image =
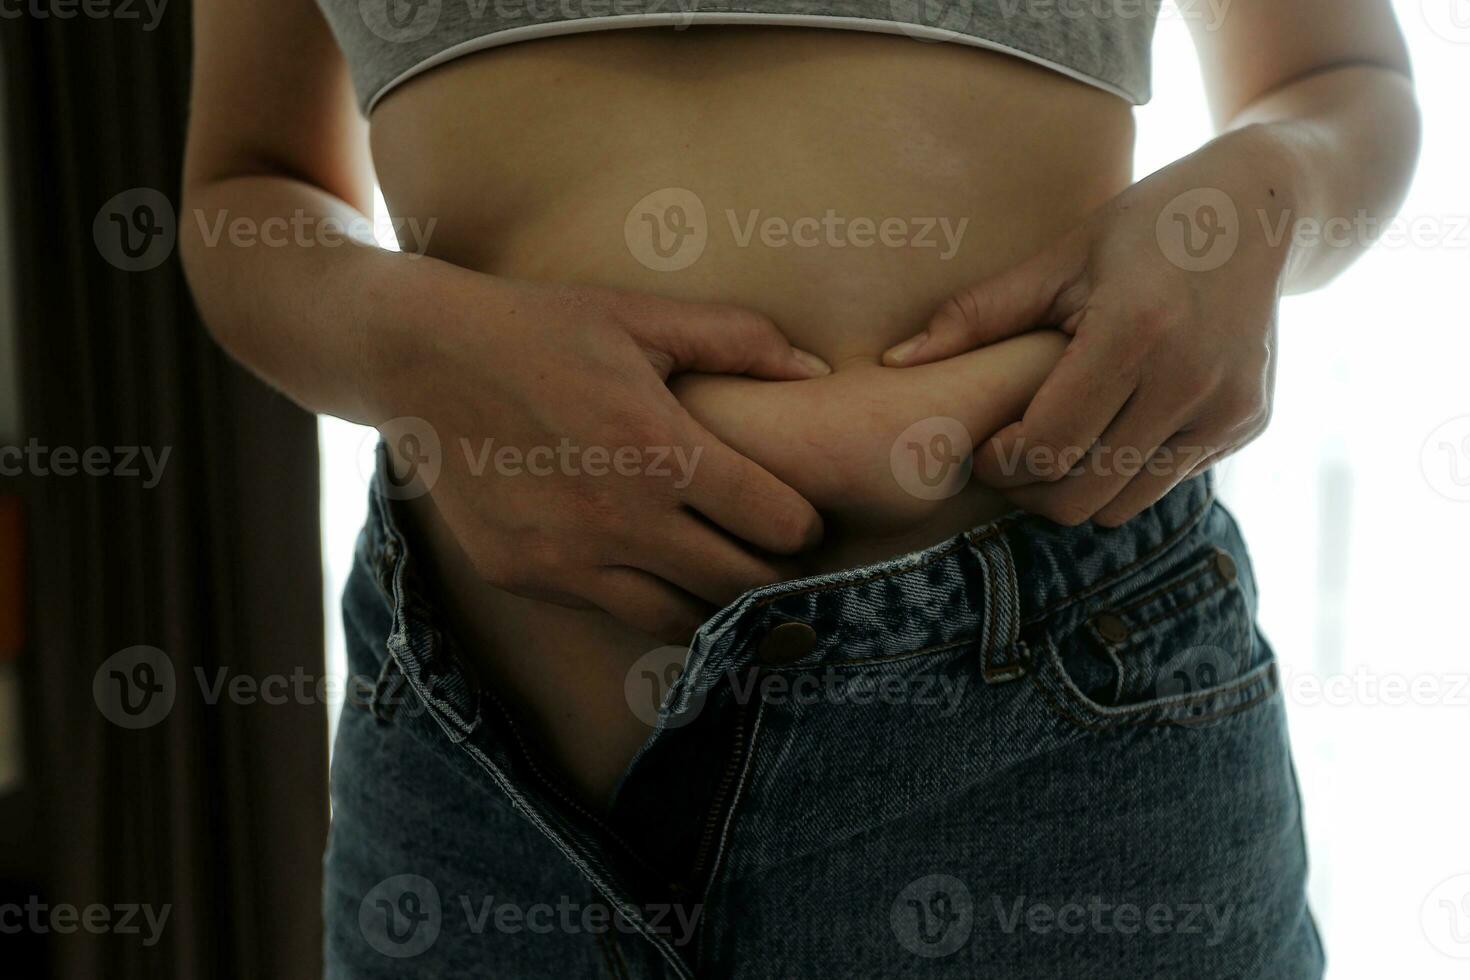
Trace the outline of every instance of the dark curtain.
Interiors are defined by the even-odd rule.
[[[327,824],[326,713],[310,684],[287,684],[285,705],[226,694],[212,705],[206,693],[223,675],[280,694],[270,680],[319,679],[323,668],[321,572],[315,420],[229,363],[198,323],[173,249],[159,265],[133,272],[116,236],[168,228],[151,188],[177,207],[189,77],[189,6],[170,2],[154,27],[146,4],[114,2],[107,17],[36,15],[49,5],[15,5],[24,15],[0,22],[5,79],[10,226],[15,248],[24,438],[42,446],[106,449],[114,472],[138,448],[169,454],[158,484],[149,488],[148,466],[135,456],[138,475],[27,475],[21,480],[30,540],[30,637],[22,661],[33,820],[39,897],[53,906],[107,905],[116,924],[129,906],[169,915],[156,945],[139,913],[140,934],[51,933],[46,940],[49,974],[58,978],[302,978],[320,975],[320,865]],[[173,708],[156,724],[131,730],[110,720],[94,692],[94,677],[109,656],[140,644],[163,651],[177,678]],[[130,190],[119,205],[94,228],[105,203]]]

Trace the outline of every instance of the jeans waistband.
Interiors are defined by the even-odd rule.
[[[671,715],[696,707],[721,677],[749,668],[806,670],[815,667],[874,662],[971,644],[977,649],[985,680],[994,684],[1018,677],[1023,671],[1022,628],[1059,613],[1148,564],[1196,527],[1214,500],[1213,473],[1189,479],[1121,527],[1109,528],[1088,523],[1069,527],[1017,510],[929,548],[865,566],[777,583],[751,591],[710,617],[695,634],[683,671],[664,702]],[[388,646],[412,683],[431,705],[444,711],[460,738],[477,725],[480,705],[467,672],[447,668],[418,649],[403,621],[425,611],[408,608],[424,599],[402,581],[406,543],[393,510],[398,494],[384,485],[382,459],[370,495],[370,517],[359,543],[360,555],[400,614]]]
[[[966,645],[977,647],[985,680],[994,684],[1019,677],[1025,666],[1020,640],[1022,628],[1058,614],[1148,564],[1198,525],[1214,500],[1213,474],[1208,473],[1186,481],[1122,527],[1064,526],[1018,510],[927,549],[867,566],[775,584],[754,590],[710,618],[696,633],[682,674],[664,705],[672,715],[697,705],[722,675],[752,666],[799,669],[873,662]]]

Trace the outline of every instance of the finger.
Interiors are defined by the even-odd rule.
[[[637,565],[652,574],[716,606],[726,606],[748,590],[779,581],[785,577],[773,564],[754,555],[697,516],[686,512],[678,515],[674,524],[667,532],[660,534],[658,547],[637,558]]]
[[[1092,517],[1095,523],[1107,527],[1117,527],[1126,522],[1162,498],[1182,481],[1192,476],[1205,459],[1221,455],[1198,444],[1198,440],[1186,434],[1180,433],[1167,441],[1156,451],[1141,471]]]
[[[711,607],[667,582],[645,571],[624,566],[610,566],[598,570],[585,591],[587,598],[617,620],[639,631],[671,643],[686,643],[713,611]]]
[[[1060,302],[1085,271],[1085,240],[1079,235],[1074,235],[1011,268],[976,285],[965,288],[945,299],[922,332],[884,352],[883,362],[890,366],[910,366],[941,360],[1005,338],[1042,324],[1063,320],[1069,311],[1059,311]]]
[[[1158,469],[1157,455],[1167,440],[1178,432],[1187,420],[1192,407],[1189,399],[1155,385],[1148,396],[1136,392],[1073,471],[1070,478],[1053,485],[1055,492],[1048,496],[1048,505],[1074,520],[1077,516],[1092,518],[1149,468]]]
[[[1231,458],[1234,450],[1219,450],[1205,453],[1190,469],[1185,479],[1187,479],[1199,474]]]
[[[660,300],[649,306],[637,332],[644,345],[662,355],[655,364],[664,376],[687,371],[722,374],[741,374],[769,380],[801,380],[831,374],[831,367],[815,355],[792,346],[769,316],[751,310],[725,304],[697,304]]]
[[[796,491],[757,464],[729,447],[691,420],[695,435],[690,438],[693,479],[684,493],[683,503],[732,536],[773,554],[793,554],[807,549],[820,541],[823,534],[822,520],[810,503]]]
[[[1073,340],[1028,406],[1021,422],[1007,427],[990,439],[976,452],[975,469],[977,479],[990,487],[1001,489],[1060,479],[1091,449],[1133,394],[1137,383],[1137,372],[1118,369],[1108,350],[1093,340]]]

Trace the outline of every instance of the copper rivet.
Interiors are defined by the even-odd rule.
[[[806,623],[796,622],[785,622],[773,628],[762,640],[756,654],[757,658],[763,663],[769,666],[784,666],[801,659],[811,652],[815,646],[817,638],[815,630]]]
[[[1233,558],[1226,551],[1217,551],[1215,558],[1215,566],[1218,574],[1227,584],[1233,582],[1237,575],[1237,567]]]
[[[1111,643],[1120,643],[1128,638],[1129,632],[1128,627],[1121,618],[1112,613],[1102,613],[1094,618],[1093,624],[1098,633],[1107,641]]]

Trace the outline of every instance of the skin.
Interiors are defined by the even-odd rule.
[[[396,447],[405,415],[428,421],[445,448],[439,479],[404,506],[426,579],[473,665],[501,691],[577,794],[599,806],[649,730],[628,709],[624,683],[638,658],[665,641],[683,641],[709,613],[755,585],[920,548],[1020,504],[1059,520],[1119,520],[1169,481],[1115,483],[985,468],[1013,442],[1091,445],[1090,429],[1146,446],[1176,435],[1246,438],[1264,418],[1276,295],[1289,284],[1325,278],[1351,256],[1300,257],[1244,234],[1232,260],[1208,274],[1186,273],[1162,257],[1154,226],[1164,204],[1193,187],[1222,187],[1244,214],[1388,214],[1401,195],[1415,151],[1415,116],[1396,28],[1375,0],[1297,0],[1283,20],[1280,3],[1240,0],[1200,47],[1223,135],[1191,157],[1130,188],[1132,119],[1121,99],[999,54],[851,32],[761,29],[607,32],[507,46],[430,72],[392,92],[375,111],[370,135],[357,113],[339,54],[311,1],[206,0],[195,7],[198,48],[180,244],[191,284],[213,335],[239,359],[306,407],[379,426]],[[368,207],[374,166],[393,214],[437,221],[423,256],[389,253],[363,240],[336,247],[210,245],[188,214],[350,220]],[[970,230],[947,259],[932,249],[735,243],[724,214],[803,215],[829,208],[846,215],[968,218]],[[457,447],[490,439],[507,446],[670,447],[701,459],[688,482],[656,475],[476,475]],[[709,247],[689,268],[663,273],[634,260],[623,221],[637,200],[656,187],[696,188],[711,216]],[[932,417],[955,419],[977,446],[977,481],[938,501],[904,492],[890,459],[899,434]],[[928,322],[928,342],[908,359],[890,350]],[[1132,414],[1106,410],[1126,387]]]
[[[825,517],[829,536],[856,540],[867,550],[888,538],[911,536],[915,526],[943,524],[946,507],[914,495],[893,476],[891,448],[909,425],[927,418],[955,418],[970,432],[987,432],[997,419],[1018,417],[1065,348],[1066,337],[1057,331],[1032,331],[988,347],[904,372],[870,364],[857,364],[817,380],[779,383],[697,374],[683,375],[671,388],[701,421],[717,431],[727,431],[733,447],[762,463],[813,503]],[[792,439],[788,432],[793,418],[800,418],[801,439]],[[824,564],[838,566],[856,562],[828,554]],[[967,513],[970,502],[962,496],[952,503]],[[861,526],[861,535],[843,532]],[[976,376],[987,382],[977,389]]]
[[[923,365],[1039,327],[1056,327],[1072,338],[1066,352],[1021,419],[995,434],[975,456],[975,474],[1019,506],[1067,524],[1121,525],[1188,477],[1243,447],[1265,429],[1271,412],[1277,296],[1322,286],[1372,243],[1292,248],[1293,235],[1274,243],[1267,229],[1320,226],[1338,215],[1390,216],[1402,201],[1417,152],[1419,128],[1404,45],[1386,4],[1300,1],[1287,4],[1237,3],[1215,32],[1191,20],[1216,122],[1226,135],[1133,186],[1067,234],[1011,270],[957,292],[935,313],[925,330],[884,353],[884,364]],[[1244,219],[1235,253],[1216,269],[1182,269],[1158,244],[1155,222],[1173,200],[1204,187],[1222,189]],[[1030,458],[1036,465],[1006,465],[1005,461]]]

